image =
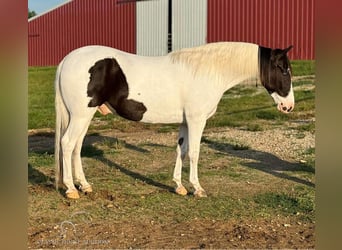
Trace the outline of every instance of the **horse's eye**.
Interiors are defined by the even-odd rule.
[[[283,70],[283,75],[287,75],[290,74],[290,68],[287,68],[284,72]]]
[[[277,67],[282,71],[284,71],[284,67],[281,65],[277,64]]]
[[[290,68],[286,68],[286,69],[281,65],[277,65],[277,66],[281,71],[284,76],[288,75],[290,71]]]

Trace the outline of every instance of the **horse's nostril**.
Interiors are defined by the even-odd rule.
[[[289,107],[287,111],[290,112],[291,111],[293,107],[290,107],[290,109]]]
[[[286,107],[282,107],[283,111],[287,111],[287,108]]]

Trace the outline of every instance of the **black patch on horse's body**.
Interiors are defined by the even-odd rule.
[[[259,65],[260,79],[262,84],[267,90],[271,94],[274,92],[278,93],[280,96],[284,97],[288,95],[290,91],[291,85],[291,68],[290,63],[286,54],[292,47],[292,46],[284,50],[278,49],[273,50],[265,47],[259,46]]]
[[[96,107],[101,105],[106,102],[107,106],[109,104],[119,115],[127,119],[135,121],[140,121],[143,117],[143,115],[147,110],[144,104],[131,99],[127,99],[129,93],[127,80],[118,62],[113,58],[107,58],[98,61],[89,69],[90,79],[87,89],[87,95],[92,98],[87,107]]]

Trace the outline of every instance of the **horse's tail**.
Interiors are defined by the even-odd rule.
[[[59,65],[56,72],[55,85],[55,111],[56,115],[55,134],[55,183],[57,191],[62,184],[63,176],[63,153],[61,149],[61,140],[64,134],[69,122],[69,113],[66,107],[61,94],[60,84],[61,78],[61,72],[63,65],[63,60]]]

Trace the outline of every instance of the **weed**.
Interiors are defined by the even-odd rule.
[[[311,155],[311,154],[315,154],[315,147],[309,147],[304,153],[304,154]]]
[[[309,158],[305,160],[303,162],[303,159],[299,166],[298,171],[308,172],[311,173],[315,173],[315,160],[311,158]]]
[[[247,145],[242,144],[238,143],[237,143],[233,145],[233,149],[236,150],[247,150],[251,148]]]
[[[315,159],[314,157],[315,153],[315,149],[314,147],[310,147],[303,152],[303,156],[304,160],[302,160],[300,164],[304,171],[311,171],[313,174],[315,171]]]
[[[259,131],[263,131],[264,129],[260,124],[254,123],[250,123],[249,125],[248,123],[246,130],[249,131],[256,131],[254,132]]]
[[[296,127],[297,130],[302,132],[304,131],[308,131],[312,133],[316,132],[315,131],[315,124],[314,122],[310,122],[307,124],[300,125]]]
[[[301,132],[299,132],[294,136],[298,139],[302,139],[305,138],[305,133]]]

